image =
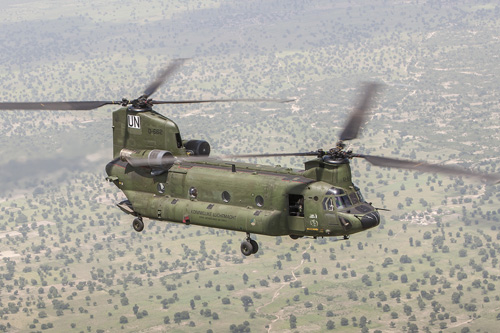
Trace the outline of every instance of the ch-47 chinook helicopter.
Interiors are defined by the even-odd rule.
[[[362,158],[376,166],[400,168],[428,172],[440,172],[474,177],[496,182],[500,179],[498,175],[487,175],[447,166],[368,155],[357,154],[345,149],[344,141],[356,139],[377,88],[376,83],[367,84],[361,100],[350,116],[334,149],[293,153],[236,155],[222,156],[226,159],[209,157],[210,145],[204,140],[183,141],[176,123],[153,110],[154,105],[169,104],[249,101],[253,102],[264,101],[287,102],[283,100],[235,99],[223,100],[157,101],[149,98],[181,65],[185,60],[179,59],[170,64],[139,98],[131,101],[50,102],[0,103],[0,109],[51,110],[89,110],[111,104],[123,106],[113,113],[113,160],[106,165],[107,180],[114,183],[128,199],[117,204],[122,211],[135,217],[132,224],[134,229],[139,232],[144,229],[143,217],[155,220],[181,223],[246,232],[246,238],[241,244],[241,251],[246,257],[259,251],[257,242],[250,238],[250,234],[277,236],[288,235],[294,239],[306,236],[311,237],[348,236],[380,225],[380,216],[378,210],[365,201],[358,187],[353,183],[349,161],[353,158]],[[292,169],[231,161],[236,158],[276,157],[277,156],[310,156],[315,158],[305,162],[305,170],[300,171]]]

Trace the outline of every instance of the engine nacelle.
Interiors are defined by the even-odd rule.
[[[190,140],[188,141],[184,141],[183,144],[186,149],[193,152],[193,155],[198,156],[209,156],[211,148],[208,142],[204,140]]]
[[[168,170],[172,166],[174,162],[174,158],[172,154],[168,151],[162,150],[133,150],[124,148],[120,152],[120,159],[125,162],[127,162],[134,167],[146,167],[157,170]]]

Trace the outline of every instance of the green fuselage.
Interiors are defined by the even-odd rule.
[[[153,219],[174,222],[178,222],[265,235],[326,236],[336,236],[352,234],[378,225],[380,217],[370,204],[364,202],[359,193],[352,184],[346,187],[335,186],[330,183],[305,177],[305,173],[282,168],[267,167],[253,164],[237,163],[211,159],[204,162],[174,164],[167,172],[154,177],[148,168],[135,168],[118,158],[107,165],[106,170],[109,176],[128,198],[136,214]],[[349,168],[349,164],[339,164],[336,169]]]

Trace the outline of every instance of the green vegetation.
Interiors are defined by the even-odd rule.
[[[124,197],[104,181],[103,166],[111,158],[111,107],[91,112],[0,112],[3,157],[0,164],[0,331],[137,331],[144,330],[222,332],[313,330],[371,331],[492,331],[497,327],[500,314],[498,259],[500,252],[500,197],[497,186],[446,176],[372,167],[363,161],[353,161],[353,175],[367,200],[389,210],[380,228],[352,236],[349,241],[258,237],[260,253],[245,259],[238,250],[243,234],[211,229],[147,221],[143,233],[133,232],[130,219],[113,205]],[[5,5],[0,16],[3,35],[0,56],[0,99],[5,101],[68,100],[102,100],[137,97],[157,71],[174,57],[194,58],[154,96],[158,99],[296,97],[292,104],[229,104],[158,107],[158,111],[178,122],[184,138],[209,140],[214,154],[313,150],[332,147],[356,96],[360,81],[374,80],[386,83],[371,120],[353,149],[357,152],[453,164],[483,172],[498,173],[499,142],[498,101],[500,5],[480,0],[463,3],[379,1],[177,1],[65,2],[57,0],[49,3],[30,1]],[[254,162],[302,168],[302,158],[254,160]]]

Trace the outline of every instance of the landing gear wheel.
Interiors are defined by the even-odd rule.
[[[259,248],[258,244],[255,240],[251,239],[249,241],[252,247],[252,254],[253,254],[257,253]]]
[[[250,256],[253,252],[253,247],[251,242],[246,240],[241,243],[241,250],[242,254],[246,256]]]
[[[132,224],[135,231],[140,232],[144,229],[144,224],[142,218],[138,217],[133,220],[133,224]]]

